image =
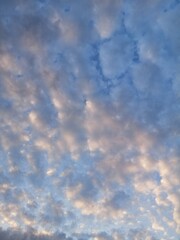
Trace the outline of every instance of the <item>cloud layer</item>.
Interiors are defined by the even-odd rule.
[[[138,239],[149,240],[177,240],[180,233],[179,179],[180,139],[180,57],[179,59],[180,43],[179,19],[180,5],[178,0],[158,1],[103,0],[53,1],[46,0],[32,1],[0,1],[0,178],[0,239],[55,239],[134,240]]]

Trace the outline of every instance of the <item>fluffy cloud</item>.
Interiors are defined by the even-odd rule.
[[[178,25],[179,1],[133,1],[85,1],[48,1],[12,1],[1,1],[0,8],[0,118],[0,211],[1,224],[0,238],[9,240],[14,239],[92,239],[96,240],[109,239],[144,239],[148,240],[163,239],[174,240],[178,238],[180,224],[179,189],[179,146],[180,142],[179,111],[180,102],[179,93],[179,36]]]

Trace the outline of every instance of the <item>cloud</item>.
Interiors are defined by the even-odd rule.
[[[0,192],[1,238],[6,239],[81,239],[172,239],[178,238],[180,224],[179,219],[179,136],[180,132],[179,123],[179,58],[178,53],[179,47],[178,16],[179,6],[177,1],[129,1],[76,1],[45,1],[18,2],[1,1],[0,6],[0,53],[1,57],[0,66]]]
[[[120,2],[116,0],[113,1],[113,5],[111,1],[107,0],[102,3],[98,1],[94,0],[93,3],[93,10],[94,16],[95,28],[97,29],[97,33],[99,34],[102,39],[107,38],[109,38],[112,34],[117,28],[118,22],[121,16],[121,11],[122,11],[121,7],[122,5],[122,1]]]
[[[156,238],[149,233],[148,231],[141,229],[134,229],[136,230],[131,230],[129,233],[128,237],[131,239],[135,240],[138,239],[136,240],[141,239],[154,240],[158,239]]]
[[[63,233],[59,233],[55,235],[51,236],[47,234],[40,234],[38,235],[33,232],[33,229],[30,229],[29,232],[25,233],[20,232],[15,230],[13,231],[6,230],[6,231],[1,229],[0,231],[0,235],[1,239],[8,240],[15,239],[22,240],[20,239],[31,240],[43,240],[41,239],[48,240],[57,240],[55,239],[62,240],[72,240],[72,238],[65,236],[67,235]]]
[[[110,201],[110,206],[111,204],[112,208],[117,209],[122,209],[127,207],[128,205],[129,207],[129,197],[124,191],[120,191],[118,192],[114,195]]]
[[[132,61],[133,57],[133,46],[132,42],[129,38],[125,33],[112,37],[109,41],[107,41],[103,44],[102,45],[100,49],[100,58],[103,72],[106,78],[110,78],[111,79],[115,77],[119,77],[120,76],[127,71]]]

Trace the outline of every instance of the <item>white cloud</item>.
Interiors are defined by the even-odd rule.
[[[2,221],[0,225],[3,229],[10,228],[7,232],[0,231],[4,239],[11,239],[12,228],[18,230],[17,236],[21,239],[23,231],[28,233],[33,228],[32,239],[40,239],[44,233],[44,239],[144,239],[148,240],[163,239],[177,239],[179,232],[179,133],[179,87],[178,52],[179,46],[178,37],[178,16],[179,6],[168,1],[120,1],[79,1],[75,3],[68,1],[29,1],[25,3],[16,3],[12,14],[13,5],[1,1],[0,6],[7,12],[7,16],[0,15],[2,34],[0,38],[0,49],[1,55],[0,70],[0,217]]]

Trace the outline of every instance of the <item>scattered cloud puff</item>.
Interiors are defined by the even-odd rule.
[[[180,6],[178,0],[162,1],[98,0],[86,1],[51,1],[47,0],[29,1],[2,1],[0,3],[0,173],[0,238],[7,240],[15,239],[80,240],[92,239],[97,240],[141,240],[177,240],[180,233],[179,177],[180,141],[180,100],[179,43],[180,31],[178,30]]]

